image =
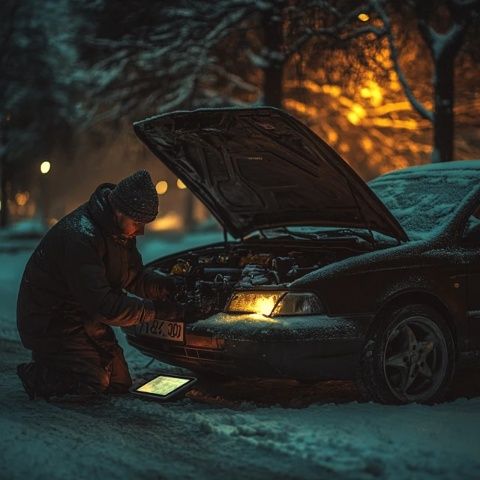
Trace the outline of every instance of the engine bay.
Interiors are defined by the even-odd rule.
[[[265,288],[285,288],[287,284],[305,275],[326,265],[362,252],[346,248],[300,248],[293,244],[291,249],[286,245],[266,249],[265,245],[259,246],[253,245],[245,246],[217,246],[183,253],[152,265],[157,271],[174,279],[176,287],[174,297],[175,301],[192,305],[195,309],[194,320],[208,317],[224,309],[233,291],[238,290]]]

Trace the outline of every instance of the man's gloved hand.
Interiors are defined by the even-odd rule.
[[[155,312],[155,318],[160,320],[175,321],[187,321],[197,319],[198,311],[194,304],[190,303],[181,303],[168,300],[154,300]]]
[[[182,309],[182,320],[186,322],[195,320],[199,318],[198,316],[199,312],[198,309],[195,304],[190,302],[188,302],[180,304]]]
[[[173,321],[177,321],[182,314],[182,312],[179,308],[179,304],[173,301],[166,299],[156,299],[153,301],[155,309],[155,319],[162,320]]]
[[[176,283],[173,277],[155,272],[156,273],[149,278],[148,287],[148,297],[154,299],[158,299],[162,300],[167,298],[171,293],[175,292],[176,288],[177,288]]]

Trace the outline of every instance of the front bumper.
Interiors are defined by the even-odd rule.
[[[304,380],[337,379],[353,378],[371,318],[367,316],[333,317],[322,315],[271,318],[250,314],[237,315],[220,313],[208,319],[185,325],[185,340],[183,344],[152,337],[135,335],[131,329],[126,330],[128,343],[146,354],[164,362],[198,371],[243,377],[290,378]]]

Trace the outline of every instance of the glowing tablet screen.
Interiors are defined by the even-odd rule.
[[[171,377],[167,376],[159,376],[145,384],[137,388],[136,391],[146,393],[162,396],[166,396],[173,392],[187,383],[191,381],[191,379]]]

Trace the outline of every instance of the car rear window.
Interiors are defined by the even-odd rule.
[[[378,177],[368,184],[393,214],[412,239],[424,238],[431,235],[445,224],[462,201],[472,190],[480,185],[480,173],[456,169],[451,171],[436,172],[428,171],[422,174],[410,172],[388,174]]]

